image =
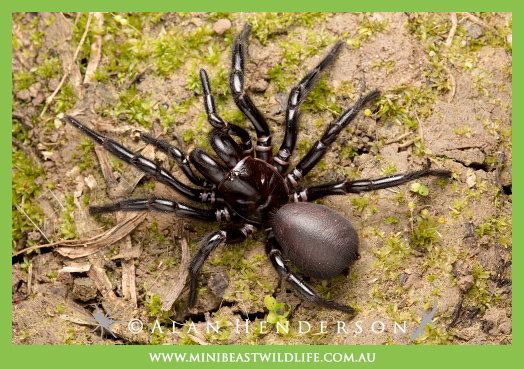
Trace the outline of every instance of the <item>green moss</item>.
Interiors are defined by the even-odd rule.
[[[70,197],[66,192],[64,204],[64,209],[60,218],[60,237],[63,239],[75,239],[79,237],[76,231],[76,225],[74,221],[73,213],[76,208],[74,204],[74,197],[71,195]]]
[[[366,194],[365,196],[353,195],[351,198],[352,206],[358,210],[360,212],[361,212],[369,205],[370,201],[370,196]]]
[[[150,98],[150,95],[143,97],[135,90],[135,84],[128,90],[122,90],[119,95],[120,101],[117,106],[113,109],[113,113],[117,118],[125,113],[128,123],[138,123],[145,127],[150,127],[152,124],[153,117],[159,117],[161,110],[153,110],[153,107],[157,104],[156,100]]]
[[[25,71],[23,70],[19,72],[14,74],[13,77],[17,90],[21,91],[26,89],[32,84],[36,81],[33,75],[30,71]]]
[[[387,176],[391,174],[396,173],[397,169],[394,162],[390,162],[387,168],[382,168],[382,174],[385,176]]]
[[[150,317],[156,317],[159,313],[161,309],[162,306],[159,294],[155,294],[150,292],[146,292],[145,298],[144,305]]]
[[[420,212],[420,215],[415,217],[415,224],[414,224],[412,241],[413,241],[415,245],[424,247],[424,248],[428,249],[435,243],[440,240],[440,236],[436,229],[435,218],[429,214],[429,210],[425,209]]]
[[[462,127],[461,128],[457,127],[454,128],[454,133],[458,135],[464,135],[468,138],[470,138],[475,134],[467,124]]]
[[[290,74],[285,73],[281,68],[281,64],[276,64],[274,68],[268,70],[268,74],[269,74],[271,78],[271,82],[275,84],[277,88],[277,92],[287,91],[285,90],[291,85],[294,80],[294,78],[290,76]]]
[[[386,71],[386,75],[391,73],[394,71],[394,67],[396,63],[394,60],[378,60],[376,61],[372,61],[371,66],[375,69],[380,69],[384,68]]]
[[[314,89],[309,93],[307,97],[302,106],[301,110],[305,112],[312,112],[314,113],[326,110],[329,110],[334,116],[338,116],[342,112],[342,108],[339,107],[336,103],[336,96],[335,92],[332,88],[328,87],[327,78],[324,74],[318,82]]]
[[[54,108],[53,110],[55,114],[65,113],[67,111],[73,108],[76,102],[76,98],[71,84],[64,84],[61,88],[54,101]]]
[[[312,12],[300,13],[258,13],[253,17],[248,18],[248,20],[253,26],[253,35],[260,41],[262,45],[266,45],[269,39],[274,38],[277,34],[284,33],[293,25],[301,25],[307,27],[311,27],[321,24],[331,16],[329,13]]]
[[[466,294],[467,298],[471,301],[466,301],[466,305],[472,304],[476,307],[480,308],[482,313],[488,308],[492,306],[492,299],[491,295],[487,289],[487,281],[490,276],[489,272],[486,272],[482,266],[478,262],[473,269],[473,275],[475,282],[473,286]]]
[[[44,61],[42,65],[37,66],[31,69],[31,72],[35,74],[45,80],[51,78],[60,76],[61,67],[60,58],[56,56],[49,57],[48,55],[44,55],[43,58]]]
[[[42,210],[35,201],[39,194],[42,188],[43,178],[46,173],[44,169],[34,164],[31,158],[28,158],[22,150],[13,149],[12,158],[13,173],[12,182],[12,227],[13,247],[16,248],[16,244],[22,237],[24,231],[34,227],[32,221],[41,226],[44,216]],[[13,124],[13,137],[22,138],[26,136],[28,132],[18,123]],[[35,242],[27,238],[27,246],[33,246]],[[21,209],[20,211],[17,206]],[[26,214],[25,216],[22,211]]]
[[[290,330],[286,331],[286,327],[289,327],[289,322],[287,318],[291,310],[291,306],[289,304],[281,303],[277,303],[277,301],[274,297],[270,295],[266,295],[264,299],[265,306],[269,311],[265,319],[269,323],[277,325],[277,331],[281,334],[288,334]],[[287,306],[287,309],[284,308]]]
[[[408,243],[409,242],[401,241],[401,232],[399,232],[394,234],[388,235],[385,245],[381,248],[373,247],[371,250],[379,262],[376,266],[384,273],[388,273],[404,265],[406,259],[412,254],[412,250]]]
[[[89,154],[94,148],[94,143],[88,138],[84,136],[81,142],[80,147],[79,149],[82,155],[82,159],[79,166],[80,171],[82,172],[93,167],[93,161]]]
[[[358,17],[358,22],[359,26],[357,29],[358,37],[348,40],[347,43],[354,48],[358,48],[362,46],[362,44],[371,38],[375,33],[382,32],[386,32],[389,21],[388,18],[380,21],[374,20],[371,17],[372,13],[360,13]]]
[[[182,134],[182,138],[184,142],[189,142],[193,140],[195,135],[195,132],[191,129],[187,129],[189,130],[185,130]]]

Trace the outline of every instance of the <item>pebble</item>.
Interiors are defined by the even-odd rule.
[[[269,85],[265,80],[261,79],[257,81],[250,86],[250,89],[256,92],[265,92],[267,89]]]
[[[213,30],[219,35],[221,35],[228,30],[231,29],[231,22],[227,19],[221,19],[219,20],[213,24]]]
[[[97,296],[97,288],[95,282],[90,278],[76,278],[74,281],[73,291],[73,295],[75,299],[81,301],[86,302],[93,299]]]
[[[32,101],[33,106],[37,106],[44,102],[45,100],[45,96],[42,91],[39,91],[36,96]]]
[[[16,96],[19,100],[26,101],[30,101],[31,99],[31,97],[29,92],[26,88],[25,90],[19,91],[16,95]]]
[[[92,191],[93,190],[97,187],[97,183],[96,180],[92,174],[88,175],[90,176],[84,178],[84,179],[86,183],[89,187]]]
[[[476,175],[472,173],[467,177],[466,182],[469,188],[471,188],[475,186],[476,184]]]
[[[39,82],[35,82],[37,83],[32,84],[28,89],[31,97],[34,98],[37,96],[40,91],[42,87],[41,83]]]
[[[480,245],[483,246],[488,246],[490,244],[491,238],[491,237],[487,235],[483,235],[485,236],[482,236],[479,242]]]
[[[229,284],[229,280],[228,275],[226,272],[222,271],[211,276],[208,281],[208,286],[213,293],[220,298],[224,296],[226,290]]]
[[[59,79],[57,78],[51,78],[48,82],[48,89],[53,92],[55,91],[59,84]]]
[[[473,38],[477,39],[483,35],[482,28],[478,25],[473,23],[468,26],[466,26],[466,29],[470,36],[475,37]]]
[[[460,279],[457,283],[458,286],[461,291],[465,293],[466,292],[472,287],[475,282],[474,278],[471,274]]]

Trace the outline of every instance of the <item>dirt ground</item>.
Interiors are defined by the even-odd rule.
[[[32,246],[32,251],[12,257],[12,335],[14,344],[484,344],[512,344],[512,66],[511,13],[372,13],[366,14],[344,13],[187,13],[137,14],[13,13],[13,254]],[[326,197],[318,201],[346,217],[359,231],[361,256],[346,279],[343,275],[328,282],[305,278],[322,296],[356,308],[356,317],[306,303],[278,276],[265,255],[265,237],[262,231],[243,244],[222,246],[205,262],[196,308],[188,308],[187,266],[202,236],[219,229],[219,225],[194,222],[159,213],[89,214],[89,206],[107,204],[120,198],[164,197],[199,207],[164,185],[109,156],[63,120],[67,114],[169,169],[180,182],[192,185],[170,157],[139,139],[143,131],[181,148],[187,153],[199,145],[209,150],[205,136],[212,128],[206,121],[198,70],[206,67],[217,99],[218,113],[226,120],[243,126],[255,137],[254,129],[234,104],[227,83],[232,41],[247,21],[253,25],[246,68],[246,89],[271,126],[274,149],[282,142],[288,90],[316,65],[338,39],[345,42],[345,48],[303,105],[297,147],[290,163],[296,164],[334,119],[364,92],[379,88],[381,95],[341,134],[319,165],[304,180],[302,185],[379,177],[430,167],[453,171],[450,179],[426,177],[398,187],[356,195]],[[107,333],[102,341],[92,317],[98,308],[122,322],[111,326],[116,338]],[[431,311],[436,300],[438,307],[431,324],[413,342],[411,333]],[[144,326],[138,334],[131,333],[127,323],[138,318]],[[290,327],[288,334],[277,333],[276,320]],[[205,328],[218,324],[218,333]]]

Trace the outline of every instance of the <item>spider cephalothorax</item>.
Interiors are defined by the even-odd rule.
[[[342,273],[348,274],[350,267],[358,257],[358,234],[345,218],[327,207],[309,202],[325,196],[376,190],[399,185],[420,177],[431,176],[450,177],[450,171],[428,169],[372,180],[344,181],[301,188],[298,183],[321,159],[338,136],[356,116],[365,104],[374,100],[380,93],[376,90],[360,97],[353,106],[342,113],[326,130],[323,135],[293,169],[289,170],[289,158],[292,154],[296,143],[301,104],[319,79],[322,72],[333,63],[343,47],[341,41],[335,44],[325,58],[294,87],[289,94],[285,122],[285,135],[277,155],[273,157],[269,125],[244,90],[244,73],[246,45],[252,26],[247,25],[233,43],[232,64],[229,79],[230,87],[235,103],[253,125],[257,136],[257,143],[254,149],[248,132],[241,127],[225,122],[217,113],[207,74],[202,68],[200,74],[204,95],[204,103],[209,122],[214,128],[207,138],[220,161],[198,148],[191,152],[189,159],[204,179],[200,179],[193,171],[180,149],[143,133],[142,139],[170,155],[197,188],[187,186],[176,180],[172,174],[155,163],[96,133],[69,115],[66,120],[118,158],[134,166],[192,200],[209,205],[209,209],[199,209],[170,200],[157,198],[124,200],[110,205],[90,207],[90,213],[102,213],[118,211],[144,211],[151,210],[173,213],[178,216],[194,220],[225,223],[224,228],[205,237],[190,264],[190,282],[189,307],[196,304],[198,281],[202,266],[213,250],[223,243],[239,243],[260,229],[265,229],[267,240],[266,253],[280,277],[285,279],[304,299],[325,307],[353,313],[353,308],[323,298],[294,273],[285,258],[295,265],[303,274],[320,279],[331,279]],[[240,138],[238,143],[232,136]]]

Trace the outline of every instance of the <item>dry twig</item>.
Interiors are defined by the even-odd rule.
[[[50,242],[49,240],[44,233],[33,221],[25,212],[18,204],[15,204],[15,206],[20,212],[24,214],[31,223],[35,226],[48,242]],[[20,252],[13,255],[14,256],[20,253]]]
[[[412,134],[410,133],[412,132],[407,132],[398,137],[385,142],[384,144],[387,145],[400,141],[405,138]]]
[[[189,249],[186,238],[182,238],[181,241],[182,255],[182,259],[181,263],[179,267],[178,277],[167,287],[167,292],[162,299],[162,311],[168,311],[179,296],[184,287],[189,271],[189,266],[190,260]]]
[[[452,21],[452,26],[447,39],[444,46],[445,46],[445,51],[447,54],[447,51],[451,45],[456,31],[458,22],[457,23],[457,18],[456,13],[450,13],[451,23]]]
[[[398,148],[401,149],[399,148],[404,148],[409,146],[413,144],[415,140],[413,139],[410,140],[404,143],[399,145]]]
[[[118,300],[118,298],[114,292],[112,285],[105,271],[102,267],[98,265],[92,264],[91,267],[87,273],[89,277],[93,279],[99,291],[100,291],[104,298],[114,301]]]
[[[87,66],[85,75],[84,80],[84,85],[89,84],[90,80],[94,78],[94,74],[99,64],[101,57],[102,39],[100,34],[94,34],[94,41],[91,45],[91,57]],[[94,12],[93,15],[95,18],[97,27],[102,28],[104,19],[102,12]]]
[[[475,16],[473,14],[465,12],[460,13],[465,17],[472,22],[482,26],[488,28],[487,24],[486,23]]]
[[[82,46],[85,41],[89,28],[90,23],[94,13],[89,13],[84,33],[82,37],[74,54],[73,59],[69,65],[66,72],[60,81],[59,84],[51,96],[46,99],[46,104],[41,114],[40,113],[40,118],[42,118],[50,105],[60,90],[65,80],[69,75],[71,73],[71,69],[77,58],[80,50]]]
[[[444,46],[444,55],[447,60],[448,54],[448,50],[452,43],[457,27],[458,21],[457,23],[457,18],[456,13],[450,13],[451,23],[452,21],[452,26],[447,39]],[[447,64],[445,60],[444,66],[448,74],[450,82],[451,91],[448,97],[448,102],[452,101],[454,97],[456,89],[456,85],[455,80]]]
[[[70,247],[73,245],[65,245],[56,249],[61,255],[73,259],[94,254],[104,247],[111,245],[125,237],[139,225],[145,219],[146,213],[126,213],[126,217],[114,227],[98,236],[96,240],[92,241],[87,244],[84,243],[85,247],[81,248],[75,247]]]

